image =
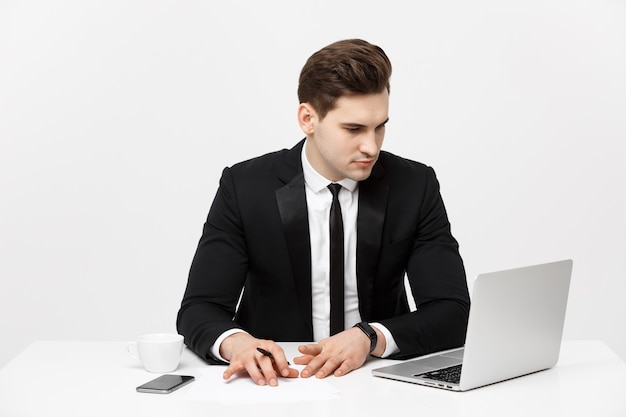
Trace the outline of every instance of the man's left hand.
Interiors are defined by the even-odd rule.
[[[370,341],[368,337],[359,328],[351,328],[323,340],[318,343],[302,345],[297,348],[302,355],[293,359],[296,364],[307,366],[300,373],[301,377],[306,378],[314,375],[318,378],[324,378],[329,375],[340,376],[344,375],[362,366],[369,355]],[[385,338],[377,331],[379,334],[379,341]]]

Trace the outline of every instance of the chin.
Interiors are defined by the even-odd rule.
[[[362,181],[368,179],[371,174],[371,170],[366,170],[368,171],[355,172],[351,172],[349,176],[348,174],[347,177],[355,181]]]

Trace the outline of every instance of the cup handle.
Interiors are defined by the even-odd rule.
[[[128,342],[127,347],[127,351],[130,356],[135,359],[138,359],[137,343],[134,341],[130,341],[132,342]]]

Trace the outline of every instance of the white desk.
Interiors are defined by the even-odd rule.
[[[218,402],[196,402],[185,399],[185,392],[191,385],[167,395],[136,393],[135,387],[157,376],[144,371],[126,352],[126,342],[60,342],[44,341],[34,343],[0,370],[0,417],[39,416],[221,416],[225,415],[286,416],[370,416],[380,412],[414,411],[417,416],[428,410],[438,412],[445,416],[563,416],[577,415],[626,416],[626,364],[600,341],[567,341],[563,343],[560,360],[555,368],[520,378],[462,393],[450,392],[371,376],[371,369],[393,361],[375,359],[369,361],[364,367],[341,378],[330,377],[325,380],[341,391],[341,398],[295,403],[225,405]],[[207,365],[186,349],[177,373],[198,375],[198,369]],[[289,358],[295,356],[297,343],[283,344]]]

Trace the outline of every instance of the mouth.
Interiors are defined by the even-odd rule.
[[[360,167],[364,167],[363,168],[372,166],[375,162],[375,159],[370,159],[366,160],[360,160],[354,161],[355,164]]]

